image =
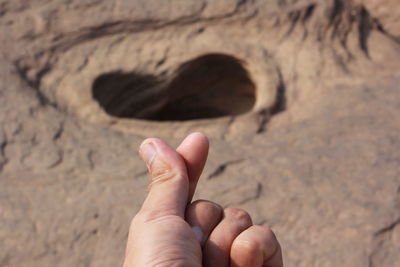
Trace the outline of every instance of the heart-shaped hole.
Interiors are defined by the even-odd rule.
[[[236,115],[248,112],[253,108],[256,100],[256,87],[244,65],[244,62],[232,56],[221,54],[208,54],[196,58],[183,64],[171,75],[167,77],[149,75],[135,72],[125,73],[120,71],[103,74],[97,77],[93,83],[92,90],[92,96],[109,115],[122,118],[132,118],[159,121],[179,121],[222,117]]]

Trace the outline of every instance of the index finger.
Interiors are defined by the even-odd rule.
[[[185,138],[176,150],[180,154],[184,161],[186,165],[188,176],[189,182],[189,186],[188,203],[190,203],[194,194],[197,184],[197,183],[205,165],[207,159],[209,147],[209,143],[208,139],[204,134],[196,132],[191,134]]]

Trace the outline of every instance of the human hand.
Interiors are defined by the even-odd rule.
[[[227,266],[250,267],[264,266],[273,267],[279,267],[283,266],[280,246],[272,231],[265,227],[252,225],[251,219],[247,212],[239,209],[228,208],[224,209],[213,202],[202,200],[191,202],[198,180],[205,164],[208,153],[208,139],[200,133],[194,133],[185,138],[176,150],[172,148],[159,139],[151,138],[144,141],[140,147],[139,153],[149,169],[151,179],[148,195],[140,210],[133,219],[130,228],[125,258],[124,267],[143,266],[214,266],[223,267]]]

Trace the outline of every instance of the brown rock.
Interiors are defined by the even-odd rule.
[[[130,220],[142,202],[147,184],[146,169],[135,150],[145,136],[160,136],[175,145],[190,131],[203,131],[211,137],[210,157],[196,196],[247,209],[257,223],[272,226],[281,242],[286,266],[395,266],[399,262],[400,110],[399,86],[400,80],[399,8],[395,1],[375,0],[277,1],[169,1],[160,5],[159,1],[81,1],[17,1],[5,0],[0,3],[0,172],[0,266],[121,266]]]

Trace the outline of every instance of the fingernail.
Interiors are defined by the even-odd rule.
[[[204,242],[204,235],[202,229],[198,226],[193,226],[192,229],[195,235],[197,240],[199,241],[202,246]]]
[[[141,145],[140,150],[140,154],[142,158],[145,162],[149,169],[156,156],[156,150],[153,144],[151,143],[145,143]]]

